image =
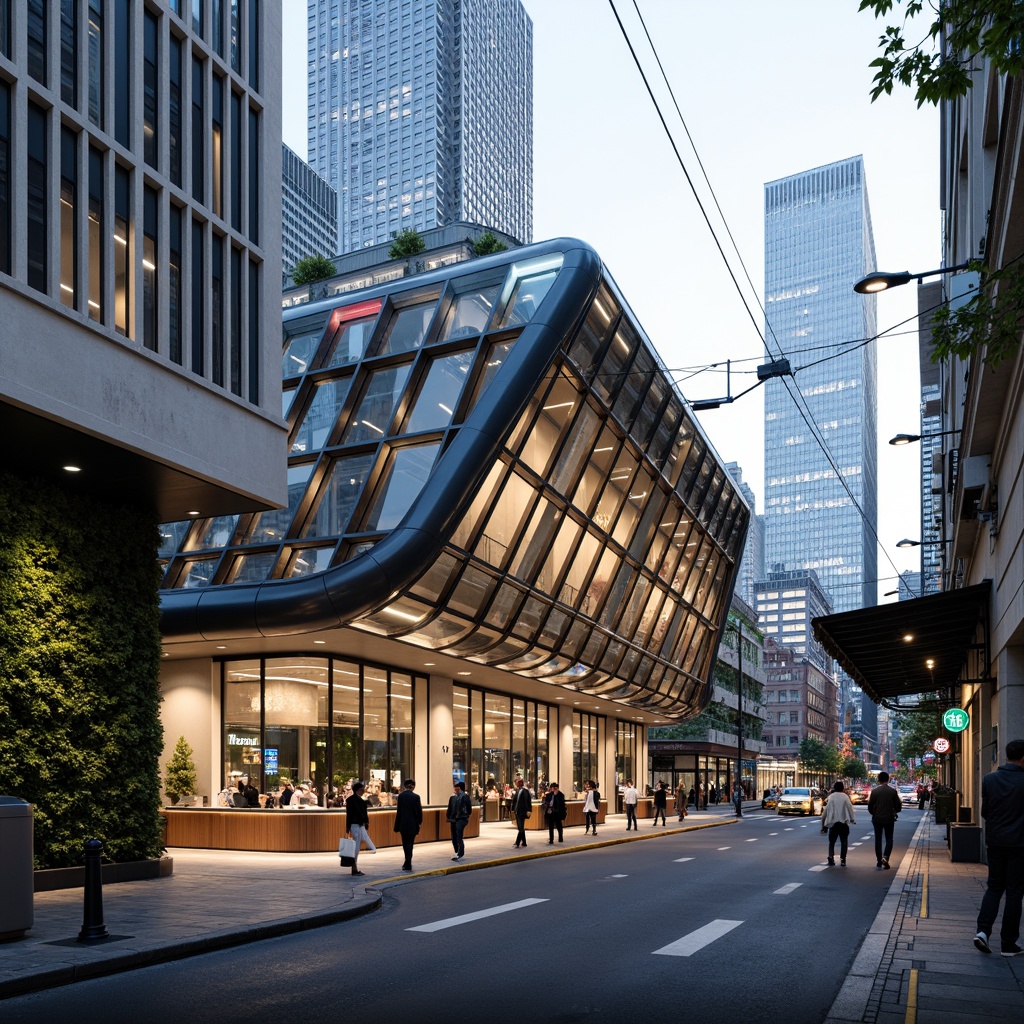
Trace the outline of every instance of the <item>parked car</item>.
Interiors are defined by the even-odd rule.
[[[819,790],[813,787],[786,787],[778,799],[776,809],[778,814],[797,814],[806,815],[819,814],[823,806],[823,799]]]
[[[916,801],[917,797],[917,787],[912,784],[900,784],[898,787],[898,791],[901,801]]]

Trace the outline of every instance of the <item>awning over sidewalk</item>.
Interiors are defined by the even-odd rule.
[[[978,643],[979,625],[987,621],[990,580],[978,585],[915,599],[816,618],[811,621],[815,635],[829,653],[875,702],[884,703],[899,697],[952,688],[959,680],[969,652]]]

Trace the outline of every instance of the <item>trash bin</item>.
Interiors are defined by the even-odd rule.
[[[19,939],[32,927],[34,919],[33,828],[32,805],[17,797],[0,795],[0,874],[4,887],[4,899],[0,901],[0,941]]]
[[[979,863],[981,859],[981,826],[958,823],[950,823],[949,830],[949,847],[951,862]]]
[[[933,799],[936,824],[944,824],[952,821],[955,817],[956,797],[954,793],[945,793],[943,794],[935,794]]]

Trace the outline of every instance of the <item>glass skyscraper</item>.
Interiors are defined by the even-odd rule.
[[[387,241],[406,228],[421,231],[460,220],[487,225],[525,242],[532,241],[532,22],[519,0],[308,0],[308,161],[339,193],[339,253]]]
[[[815,570],[836,612],[875,605],[877,572],[877,508],[876,351],[870,340],[876,333],[875,297],[853,293],[853,284],[876,266],[862,157],[857,156],[765,184],[765,274],[766,342],[771,358],[787,357],[795,368],[793,379],[770,381],[765,400],[765,560],[768,571]],[[842,475],[841,481],[815,437],[816,429]]]

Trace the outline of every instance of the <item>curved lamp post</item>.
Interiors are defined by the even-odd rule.
[[[854,291],[861,294],[872,294],[907,284],[913,280],[921,282],[923,278],[949,274],[968,269],[969,263],[965,262],[954,266],[917,273],[905,272],[889,272],[875,271],[858,280],[853,287]]]

